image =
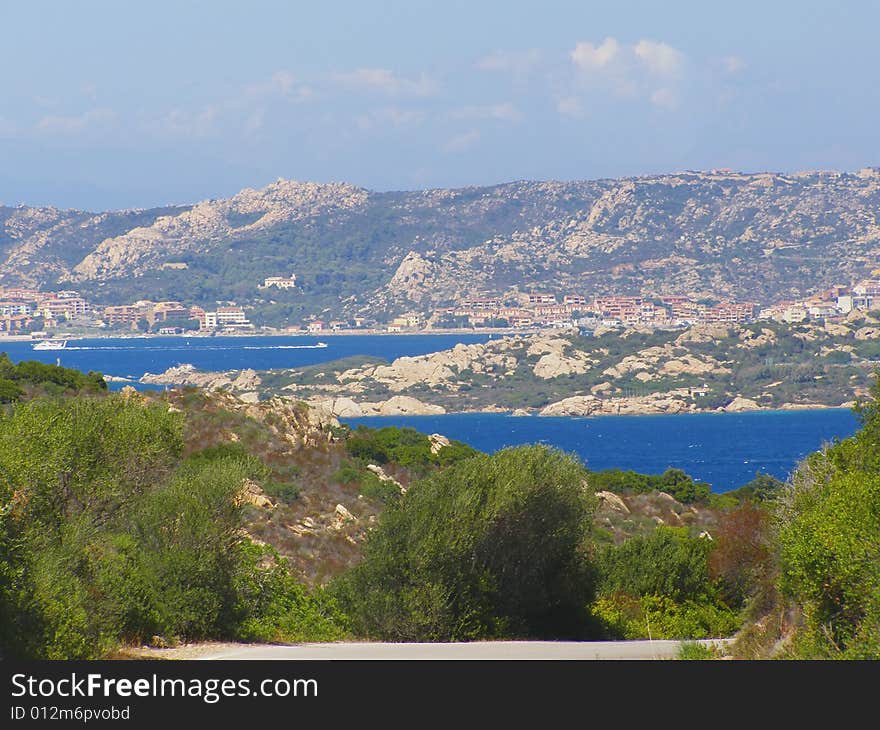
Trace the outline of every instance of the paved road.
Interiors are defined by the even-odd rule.
[[[220,660],[486,660],[632,660],[673,659],[677,657],[681,642],[671,640],[639,641],[589,642],[551,642],[521,641],[454,643],[340,643],[285,645],[243,645],[224,648],[216,652],[202,655],[199,659]],[[723,645],[730,640],[705,640],[699,643]]]

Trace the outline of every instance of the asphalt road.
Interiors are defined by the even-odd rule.
[[[237,645],[202,655],[199,659],[210,660],[526,660],[635,660],[676,659],[681,642],[673,640],[639,641],[586,642],[566,642],[512,641],[457,643],[341,643],[282,645]],[[699,643],[722,645],[730,640],[710,639]]]

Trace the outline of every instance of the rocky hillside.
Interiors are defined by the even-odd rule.
[[[265,276],[296,273],[300,287],[292,293],[274,294],[291,317],[322,312],[380,314],[414,308],[426,311],[468,295],[490,293],[512,300],[517,292],[532,290],[587,293],[691,292],[765,302],[803,295],[836,282],[849,282],[877,268],[880,247],[880,169],[867,168],[856,173],[743,174],[731,172],[692,172],[615,180],[560,182],[516,182],[492,187],[377,193],[344,184],[303,183],[280,180],[260,190],[245,190],[228,200],[212,200],[180,208],[95,214],[51,209],[0,208],[0,284],[74,285],[102,301],[163,297],[199,302],[230,299],[259,306],[267,304],[257,287]]]
[[[656,331],[646,330],[609,331],[586,337],[568,333],[508,336],[482,344],[460,344],[449,350],[415,357],[401,357],[390,363],[368,362],[353,366],[349,360],[292,370],[202,373],[187,365],[160,374],[143,376],[143,383],[185,384],[228,390],[254,402],[279,393],[309,401],[328,416],[355,417],[366,415],[434,414],[449,411],[501,410],[550,416],[735,411],[774,408],[845,406],[866,396],[880,355],[880,320],[855,311],[845,323],[786,325],[764,321],[745,326],[698,325],[685,330]]]

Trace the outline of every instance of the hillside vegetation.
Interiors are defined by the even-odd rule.
[[[295,400],[276,398],[255,404],[193,388],[149,393],[109,393],[99,387],[56,389],[24,393],[0,415],[0,641],[3,654],[52,658],[86,658],[112,655],[124,646],[201,640],[298,641],[362,638],[441,641],[487,638],[700,638],[736,635],[736,656],[880,657],[877,614],[880,493],[875,487],[880,441],[876,401],[861,409],[862,431],[806,459],[788,485],[762,476],[739,491],[715,496],[680,471],[651,476],[619,471],[591,472],[573,456],[542,446],[522,446],[487,456],[455,441],[406,429],[347,429]],[[46,384],[63,374],[46,365]]]
[[[491,292],[503,298],[533,290],[561,293],[697,293],[709,297],[766,302],[799,297],[837,283],[849,283],[875,269],[880,251],[880,171],[868,168],[855,173],[808,172],[791,175],[764,173],[690,172],[614,180],[558,182],[515,182],[488,187],[404,192],[373,192],[342,183],[321,184],[279,180],[260,190],[244,190],[231,198],[166,209],[96,213],[40,208],[0,208],[0,283],[76,287],[100,303],[169,299],[205,304],[225,299],[256,307],[256,319],[272,324],[299,323],[304,315],[329,311],[380,317],[407,309],[430,310],[471,294]],[[296,273],[298,288],[287,293],[258,291],[264,277]]]

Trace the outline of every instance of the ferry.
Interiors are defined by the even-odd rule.
[[[67,344],[67,340],[57,340],[47,339],[32,345],[32,350],[61,350],[66,348]]]

